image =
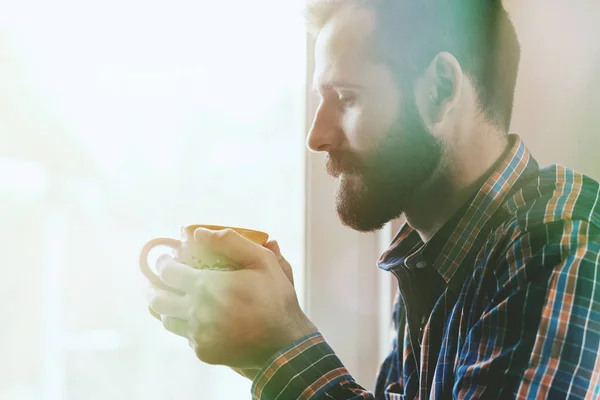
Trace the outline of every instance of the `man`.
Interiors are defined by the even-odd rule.
[[[498,0],[470,0],[320,0],[308,6],[309,23],[316,36],[314,86],[321,99],[307,142],[310,150],[327,152],[327,169],[338,181],[336,210],[344,224],[359,231],[374,231],[403,213],[407,221],[379,261],[379,266],[398,277],[399,290],[393,318],[397,333],[390,354],[381,366],[374,394],[368,392],[355,381],[298,305],[288,265],[274,241],[264,249],[231,232],[196,231],[195,239],[237,260],[245,268],[234,272],[197,271],[165,257],[159,261],[160,279],[186,295],[155,290],[150,304],[169,330],[189,339],[200,361],[227,365],[254,380],[252,390],[256,399],[419,399],[599,398],[600,287],[597,276],[600,251],[599,183],[560,165],[540,169],[518,136],[508,134],[519,58],[519,45],[512,23]]]

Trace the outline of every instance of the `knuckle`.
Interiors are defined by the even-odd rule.
[[[172,259],[171,258],[167,256],[161,260],[157,263],[157,272],[159,277],[169,276],[168,275],[171,270],[170,266],[171,266]]]
[[[200,324],[204,318],[203,313],[204,315],[203,309],[200,305],[194,304],[188,308],[187,312],[188,320],[191,321],[195,322],[196,324]]]
[[[168,278],[168,274],[167,269],[163,268],[159,268],[157,272],[158,277],[163,281],[165,281],[165,278]]]
[[[234,239],[236,232],[229,228],[218,231],[217,230],[214,234],[215,239],[222,241],[228,241]]]
[[[156,265],[156,269],[159,275],[160,276],[163,270],[167,269],[167,268],[172,260],[172,257],[166,254],[162,254],[157,258]]]
[[[158,275],[159,279],[165,284],[168,286],[172,281],[171,276],[172,275],[170,271],[168,270],[161,271]]]
[[[187,320],[190,321],[195,321],[195,322],[199,320],[199,311],[197,306],[193,305],[189,307],[187,311]]]
[[[161,255],[157,257],[157,261],[156,262],[159,266],[169,261],[172,257],[167,254],[161,254]]]

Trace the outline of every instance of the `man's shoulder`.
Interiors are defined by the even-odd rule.
[[[505,283],[512,282],[521,285],[533,279],[541,273],[549,273],[548,269],[561,264],[569,256],[582,249],[589,249],[596,253],[600,247],[600,187],[597,181],[577,171],[558,165],[554,165],[543,169],[536,175],[521,183],[519,189],[503,203],[504,222],[493,231],[483,249],[490,249],[484,258],[487,262],[483,268],[494,271],[493,275]]]
[[[559,165],[553,165],[540,170],[538,174],[527,179],[512,196],[504,202],[503,209],[509,214],[508,222],[512,229],[508,233],[512,234],[525,233],[541,225],[557,223],[568,221],[583,221],[600,228],[600,187],[598,182],[590,177],[575,170]]]

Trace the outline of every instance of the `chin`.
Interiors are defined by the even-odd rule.
[[[346,175],[342,174],[338,179],[338,186],[336,196],[336,210],[342,224],[354,230],[361,232],[374,232],[380,230],[388,222],[402,214],[401,202],[395,200],[390,197],[390,193],[386,193],[370,190],[360,177],[355,175]]]

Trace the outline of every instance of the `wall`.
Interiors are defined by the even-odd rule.
[[[521,42],[522,52],[511,131],[522,136],[541,166],[557,163],[566,165],[600,180],[600,159],[597,154],[600,146],[600,26],[597,22],[600,17],[600,3],[596,0],[579,0],[575,2],[563,0],[535,0],[517,1],[509,0],[505,4],[512,16]]]

